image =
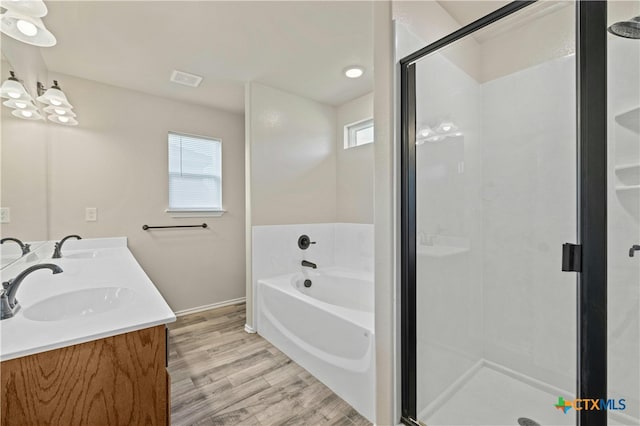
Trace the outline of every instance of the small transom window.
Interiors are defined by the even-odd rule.
[[[374,120],[371,118],[345,126],[344,137],[344,147],[345,149],[375,142],[374,141]]]

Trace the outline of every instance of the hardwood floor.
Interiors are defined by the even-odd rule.
[[[240,304],[181,317],[169,327],[169,369],[172,384],[171,395],[172,422],[173,426],[194,425],[337,425],[351,426],[371,424],[348,404],[310,374],[257,334],[249,334],[244,331],[245,317],[245,304]]]

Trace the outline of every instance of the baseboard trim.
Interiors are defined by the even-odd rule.
[[[221,302],[210,304],[178,311],[173,313],[178,317],[186,315],[205,311],[223,307],[243,303],[246,301],[246,296],[241,298],[233,299]]]
[[[245,332],[250,334],[254,334],[257,333],[257,329],[256,331],[254,328],[247,324],[245,324],[244,329]]]

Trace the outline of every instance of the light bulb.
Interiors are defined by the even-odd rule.
[[[8,94],[11,98],[16,99],[20,98],[21,96],[21,94],[16,92],[8,92]]]
[[[50,101],[52,105],[56,106],[60,106],[62,103],[59,101],[55,99],[51,99]]]
[[[19,19],[16,24],[18,30],[23,34],[27,36],[31,37],[35,36],[38,32],[38,30],[36,26],[32,23],[21,19]]]
[[[22,109],[27,107],[27,104],[25,103],[19,102],[15,102],[15,106],[18,108]]]
[[[29,118],[33,115],[33,112],[32,111],[24,110],[26,111],[21,111],[21,113],[24,117]]]
[[[64,109],[56,108],[54,110],[56,114],[61,115],[65,115],[66,113],[66,111]]]
[[[58,118],[60,122],[65,123],[66,123],[70,120],[68,119],[70,118],[62,116]]]

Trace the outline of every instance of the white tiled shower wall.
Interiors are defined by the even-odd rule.
[[[302,270],[301,261],[306,260],[317,264],[319,268],[331,266],[344,267],[373,274],[374,268],[374,233],[372,224],[338,223],[322,223],[314,224],[274,225],[256,226],[252,227],[252,278],[255,301],[256,285],[258,280],[285,274],[297,272]],[[312,241],[317,242],[305,250],[299,248],[297,242],[299,237],[304,234],[309,236]],[[258,327],[258,323],[253,326]]]

